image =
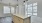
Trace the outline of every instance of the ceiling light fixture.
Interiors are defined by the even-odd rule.
[[[18,6],[18,0],[17,1],[17,8]]]
[[[25,1],[23,1],[24,3],[25,6]]]
[[[29,0],[25,0],[23,2],[25,6],[25,3]]]
[[[18,8],[18,5],[17,6]]]

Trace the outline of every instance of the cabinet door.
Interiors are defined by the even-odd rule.
[[[23,19],[19,17],[15,16],[13,16],[13,22],[16,23],[23,23]]]
[[[24,22],[22,18],[18,18],[19,22],[22,23]]]
[[[30,17],[29,17],[25,19],[24,18],[24,23],[30,23]]]
[[[19,23],[19,21],[17,17],[15,16],[13,16],[13,22],[15,23]]]

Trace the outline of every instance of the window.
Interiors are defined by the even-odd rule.
[[[29,4],[28,7],[28,17],[32,15],[32,4]]]
[[[33,3],[33,15],[37,15],[37,3]]]
[[[4,6],[4,11],[3,9],[4,13],[4,14],[11,13],[13,14],[14,12],[14,7]]]
[[[25,5],[25,13],[27,14],[24,14],[28,16],[28,17],[32,15],[37,15],[37,3],[32,3],[34,4]]]
[[[4,13],[4,14],[9,13],[10,13],[10,9],[9,6],[4,6],[4,11],[3,9]]]

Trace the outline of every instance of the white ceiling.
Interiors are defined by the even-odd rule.
[[[2,0],[2,3],[9,4],[10,3],[12,5],[16,5],[17,4],[17,0]],[[18,4],[23,4],[23,1],[25,0],[18,0]],[[0,1],[1,3],[1,0]]]

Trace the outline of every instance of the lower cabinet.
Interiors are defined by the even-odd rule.
[[[16,23],[30,23],[30,17],[23,19],[19,17],[14,15],[13,18],[13,22]]]

